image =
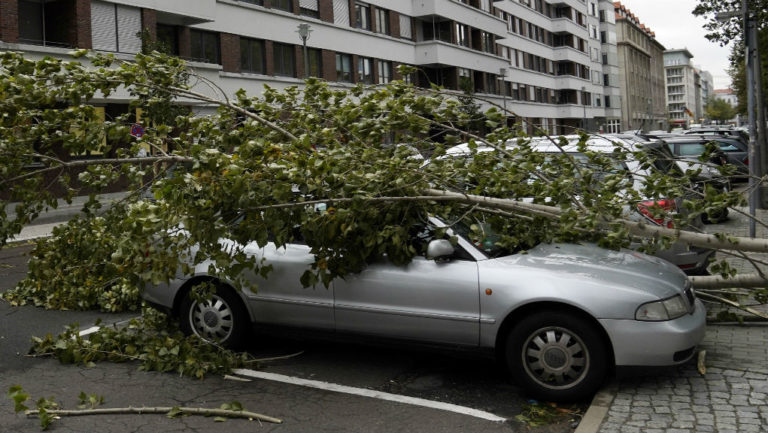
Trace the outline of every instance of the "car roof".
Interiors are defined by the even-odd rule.
[[[640,146],[647,147],[654,147],[658,146],[654,142],[645,140],[641,137],[628,134],[610,134],[608,135],[597,135],[591,136],[587,139],[586,143],[589,149],[593,151],[607,153],[613,152],[617,145],[625,147],[629,150],[639,150]],[[540,152],[562,152],[573,153],[578,152],[578,144],[581,139],[580,135],[566,135],[564,136],[540,137],[513,139],[507,141],[507,146],[512,147],[517,145],[517,140],[530,140],[531,147]],[[446,156],[457,156],[470,153],[469,143],[463,143],[450,148],[446,152]],[[493,148],[481,143],[477,143],[477,152],[484,152],[493,150]],[[563,138],[566,140],[567,144],[559,146]]]

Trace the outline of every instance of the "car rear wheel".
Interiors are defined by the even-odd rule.
[[[547,401],[573,401],[586,399],[595,393],[604,380],[608,365],[606,347],[601,337],[591,324],[575,315],[559,312],[542,312],[526,317],[512,329],[507,338],[505,360],[513,379],[535,397]]]
[[[193,299],[192,290],[187,293],[181,305],[180,314],[180,326],[183,332],[188,335],[195,335],[204,340],[231,349],[241,348],[248,334],[250,320],[247,312],[239,296],[231,288],[219,286],[209,300],[199,301]]]

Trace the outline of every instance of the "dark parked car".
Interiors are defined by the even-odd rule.
[[[695,135],[716,136],[730,138],[734,138],[742,140],[745,144],[748,143],[749,139],[748,135],[743,131],[738,129],[718,127],[706,127],[702,128],[693,128],[684,132],[684,135]]]
[[[725,162],[734,166],[737,171],[737,176],[743,177],[749,174],[748,145],[741,138],[711,135],[693,135],[689,134],[678,137],[669,137],[664,139],[667,143],[672,153],[682,158],[692,160],[697,159],[706,149],[707,143],[712,142],[716,143],[726,160]],[[711,161],[714,162],[719,164],[719,161]],[[714,156],[719,158],[719,154]]]

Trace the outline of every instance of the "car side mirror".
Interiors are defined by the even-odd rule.
[[[445,239],[436,239],[429,242],[427,249],[426,257],[430,260],[434,260],[445,259],[454,254],[455,250],[451,242]]]

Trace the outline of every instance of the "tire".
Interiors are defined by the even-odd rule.
[[[219,345],[228,349],[237,349],[243,346],[249,334],[250,324],[250,318],[240,297],[230,287],[218,286],[215,293],[208,301],[199,302],[192,299],[191,291],[187,292],[181,304],[179,318],[181,330],[188,335],[195,335],[208,342]]]
[[[593,325],[575,315],[562,312],[540,312],[526,317],[508,333],[505,349],[505,361],[511,375],[515,381],[534,397],[546,401],[583,401],[591,397],[598,389],[605,378],[608,368],[607,351],[602,338]]]

